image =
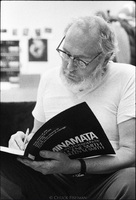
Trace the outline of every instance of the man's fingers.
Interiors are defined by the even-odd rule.
[[[23,150],[24,148],[24,142],[23,142],[25,135],[22,131],[18,131],[17,133],[12,135],[9,141],[9,147],[12,148]]]
[[[47,151],[43,150],[45,151],[40,151],[40,156],[44,158],[55,159],[55,160],[59,160],[61,156],[61,153],[51,151]]]

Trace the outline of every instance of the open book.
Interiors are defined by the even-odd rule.
[[[108,139],[101,125],[97,119],[92,111],[87,104],[84,102],[69,108],[55,116],[45,123],[34,135],[26,147],[25,151],[11,149],[7,147],[0,147],[1,151],[22,156],[27,157],[33,160],[44,160],[39,154],[39,150],[50,150],[56,152],[62,152],[66,154],[71,158],[82,158],[94,156],[98,155],[111,154],[116,154]]]

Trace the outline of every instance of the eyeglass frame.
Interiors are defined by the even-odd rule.
[[[73,59],[74,62],[75,59],[84,63],[85,65],[85,67],[81,69],[85,69],[92,61],[93,63],[93,60],[97,58],[101,53],[102,55],[102,52],[99,52],[91,61],[87,62],[86,62],[79,58],[78,59],[70,54],[60,49],[59,48],[66,36],[64,36],[61,41],[57,48],[56,49],[58,53],[61,52],[67,55],[68,57]],[[77,67],[78,67],[78,66],[77,65]]]

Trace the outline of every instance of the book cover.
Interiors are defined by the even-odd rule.
[[[41,150],[48,150],[56,152],[61,152],[66,154],[72,159],[79,158],[83,158],[100,155],[109,154],[116,154],[102,127],[98,120],[92,111],[89,107],[86,102],[84,102],[69,108],[55,116],[45,123],[34,135],[28,144],[23,155],[33,160],[42,160],[45,158],[40,157],[39,152]]]
[[[109,154],[113,154],[115,153],[101,125],[87,104],[87,103],[83,102],[68,109],[60,113],[51,119],[42,126],[36,133],[30,141],[25,151],[25,155],[32,159],[37,160],[41,160],[39,153],[40,150],[49,150],[57,152],[62,152],[67,154],[71,158],[80,158],[98,155]]]

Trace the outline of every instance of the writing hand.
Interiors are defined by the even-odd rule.
[[[21,150],[25,150],[25,149],[32,137],[33,137],[34,133],[30,133],[29,135],[29,130],[27,129],[26,135],[24,132],[20,131],[17,132],[11,136],[9,141],[8,143],[8,147]]]
[[[25,133],[21,131],[16,132],[18,133],[13,134],[10,138],[9,143],[8,141],[8,146],[11,148],[17,149],[24,150],[24,143]]]

